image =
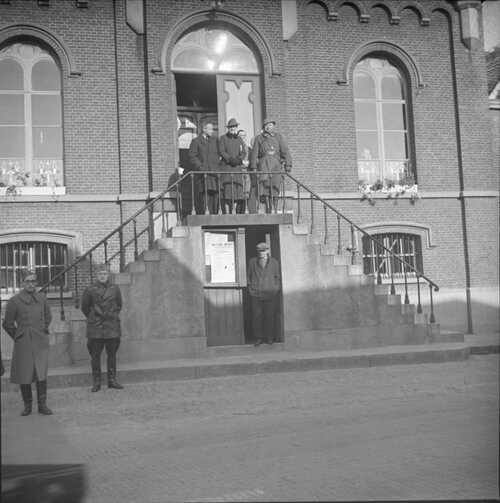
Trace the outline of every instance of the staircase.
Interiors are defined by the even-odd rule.
[[[438,290],[437,285],[405,262],[403,293],[397,293],[393,277],[390,284],[382,284],[381,277],[365,276],[359,262],[355,233],[365,232],[289,174],[284,174],[287,183],[296,185],[298,196],[293,198],[283,188],[281,209],[274,215],[224,215],[238,225],[243,225],[251,218],[260,218],[263,223],[271,216],[274,223],[279,222],[283,296],[284,342],[272,350],[343,350],[400,345],[412,345],[439,342],[464,342],[463,334],[442,334],[434,318],[432,292]],[[181,225],[166,229],[165,208],[172,198],[177,198],[177,208],[182,207],[178,199],[182,191],[174,189],[185,179],[193,185],[194,173],[188,173],[155,198],[66,269],[77,301],[83,287],[93,279],[93,264],[100,261],[110,264],[115,273],[114,280],[120,287],[123,296],[121,360],[129,362],[175,358],[203,357],[220,354],[242,354],[260,349],[244,347],[207,348],[204,309],[204,260],[201,225]],[[61,364],[74,363],[87,358],[85,346],[85,320],[77,308],[66,309],[61,289],[60,316],[55,322],[59,329],[57,354]],[[412,271],[417,275],[418,303],[410,304],[407,276]],[[429,287],[430,313],[423,313],[421,302],[421,283]],[[314,215],[314,205],[319,205],[324,215],[330,215],[331,220],[324,219],[324,227],[320,233]],[[162,224],[161,238],[154,239],[154,211]],[[333,244],[327,238],[333,222],[337,224],[337,238]],[[393,252],[376,243],[385,254]],[[139,233],[137,229],[140,222],[146,225]],[[301,199],[301,190],[307,194],[307,200]],[[392,253],[391,260],[402,260]],[[304,218],[306,204],[310,210]],[[128,227],[130,240],[125,239]],[[57,276],[51,283],[57,285]]]

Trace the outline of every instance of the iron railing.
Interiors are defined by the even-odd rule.
[[[185,174],[138,210],[48,282],[41,287],[41,291],[45,291],[52,285],[58,285],[61,320],[65,319],[63,295],[65,280],[72,286],[76,307],[79,302],[79,291],[84,283],[94,281],[94,268],[96,263],[112,265],[118,260],[117,270],[123,272],[127,257],[137,260],[141,246],[145,249],[151,248],[154,242],[155,223],[161,218],[161,236],[167,237],[166,204],[175,201],[175,211],[178,225],[183,223],[188,215],[210,215],[208,200],[211,186],[217,203],[217,216],[227,211],[221,194],[223,188],[231,187],[231,214],[237,214],[235,191],[249,181],[242,177],[249,176],[251,191],[250,198],[245,194],[240,212],[245,213],[293,213],[298,224],[303,223],[304,216],[308,213],[310,234],[320,232],[325,246],[336,234],[336,254],[341,255],[347,250],[351,255],[351,263],[355,264],[359,253],[358,233],[371,241],[381,261],[391,260],[390,275],[390,293],[395,295],[394,264],[399,263],[398,270],[403,271],[404,289],[404,304],[410,304],[408,281],[409,274],[417,280],[417,313],[422,314],[421,293],[421,283],[425,283],[429,289],[430,303],[429,322],[435,323],[433,292],[440,289],[435,282],[357,225],[335,208],[331,204],[289,173],[283,172],[250,172],[243,175],[241,171],[196,171]],[[319,229],[316,215],[318,204],[323,212],[323,229]],[[379,266],[376,276],[378,284],[383,284]],[[265,195],[268,203],[266,210],[261,203]],[[144,227],[138,231],[141,222]],[[154,215],[159,204],[159,211]],[[253,199],[254,207],[250,208]]]

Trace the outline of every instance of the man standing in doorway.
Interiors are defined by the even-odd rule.
[[[278,200],[282,183],[284,183],[283,177],[280,173],[284,170],[289,173],[292,168],[292,160],[290,152],[286,143],[281,134],[275,131],[276,121],[269,119],[265,119],[263,123],[263,131],[255,137],[254,143],[250,155],[250,166],[253,171],[263,171],[272,173],[258,175],[258,184],[257,191],[259,196],[257,203],[261,202],[265,203],[266,213],[277,212]]]
[[[120,344],[121,330],[119,314],[122,307],[122,297],[118,286],[110,283],[109,278],[110,274],[106,265],[100,265],[97,270],[97,281],[85,290],[82,297],[81,309],[87,319],[87,346],[91,359],[91,363],[93,383],[92,392],[98,392],[101,387],[101,355],[104,347],[106,348],[107,360],[108,388],[123,389],[116,379],[116,354]]]
[[[36,292],[37,277],[34,271],[28,270],[23,273],[23,289],[9,300],[7,304],[3,328],[14,341],[14,346],[11,367],[11,382],[19,384],[24,404],[24,409],[20,415],[26,416],[31,414],[33,397],[31,383],[35,380],[37,390],[38,412],[44,415],[51,415],[52,411],[46,406],[47,392],[47,380],[49,345],[49,327],[51,320],[51,312],[46,298],[43,294]]]
[[[195,171],[212,171],[216,172],[219,168],[219,154],[217,137],[213,136],[214,128],[212,123],[206,123],[202,129],[202,134],[192,140],[189,149],[189,159]],[[218,189],[217,176],[208,174],[206,175],[198,175],[196,184],[198,193],[198,204],[197,213],[204,213],[207,209],[210,215],[217,214],[218,210]]]
[[[269,344],[274,344],[277,327],[277,320],[279,293],[281,289],[281,284],[280,269],[278,261],[269,255],[269,246],[263,242],[256,245],[257,257],[251,258],[248,267],[248,288],[251,300],[252,322],[253,333],[256,346],[260,345],[264,340]]]

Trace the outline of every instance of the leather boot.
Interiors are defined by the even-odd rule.
[[[47,381],[46,380],[42,381],[37,381],[36,383],[37,389],[38,411],[40,414],[47,415],[51,415],[54,413],[46,406],[47,394]]]
[[[108,370],[108,388],[117,389],[123,389],[123,386],[117,382],[116,377],[116,368],[111,368],[109,369]]]
[[[91,392],[98,392],[101,388],[101,373],[99,372],[98,374],[96,373],[92,375],[93,381],[93,385],[91,389]]]
[[[22,412],[21,411],[21,416],[26,416],[31,414],[32,412],[32,400],[33,402],[32,389],[31,384],[21,384],[20,387],[21,393],[23,400],[24,404],[24,408]]]

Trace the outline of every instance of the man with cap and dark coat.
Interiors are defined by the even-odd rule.
[[[121,339],[121,330],[119,314],[122,307],[122,299],[120,290],[118,286],[110,283],[109,278],[110,274],[107,266],[102,265],[97,268],[97,281],[86,289],[82,296],[81,309],[87,319],[87,346],[91,359],[91,364],[93,383],[92,392],[98,392],[101,387],[101,355],[104,347],[106,348],[107,360],[107,366],[108,388],[123,389],[122,385],[118,383],[116,376],[116,355]]]
[[[263,123],[263,131],[255,137],[250,157],[250,166],[252,170],[281,173],[284,167],[286,172],[290,172],[292,167],[292,160],[290,152],[286,143],[281,134],[275,131],[276,121],[266,118]],[[280,187],[283,182],[280,174],[267,174],[263,175],[259,175],[258,192],[260,201],[265,203],[267,213],[277,210]]]
[[[228,130],[226,134],[220,137],[219,142],[219,153],[221,157],[220,166],[221,171],[245,171],[243,164],[247,150],[246,146],[241,138],[238,134],[238,128],[239,124],[236,119],[231,118],[226,126]],[[222,208],[224,213],[245,213],[244,186],[244,182],[243,175],[222,174],[221,179],[222,191],[221,195],[222,201]]]
[[[34,271],[28,270],[23,273],[23,289],[8,301],[3,324],[3,328],[14,341],[10,379],[12,383],[19,384],[24,404],[24,409],[20,415],[25,416],[31,414],[33,397],[31,383],[35,380],[37,392],[38,413],[51,416],[52,412],[46,405],[47,395],[47,380],[49,345],[49,327],[51,320],[51,312],[46,298],[42,293],[36,292],[37,277]]]
[[[248,289],[251,300],[252,324],[253,333],[256,347],[264,341],[270,344],[274,343],[277,326],[277,320],[279,293],[281,289],[281,282],[280,267],[278,261],[269,255],[269,246],[263,242],[256,245],[257,256],[250,259],[247,271],[247,279]]]
[[[213,136],[214,128],[212,123],[208,123],[203,126],[202,134],[193,139],[190,145],[188,156],[194,171],[218,171],[220,158],[217,138]],[[216,175],[206,174],[208,175],[198,175],[196,178],[196,183],[198,194],[198,204],[197,213],[204,213],[208,209],[209,214],[217,214],[218,210],[218,184]]]

